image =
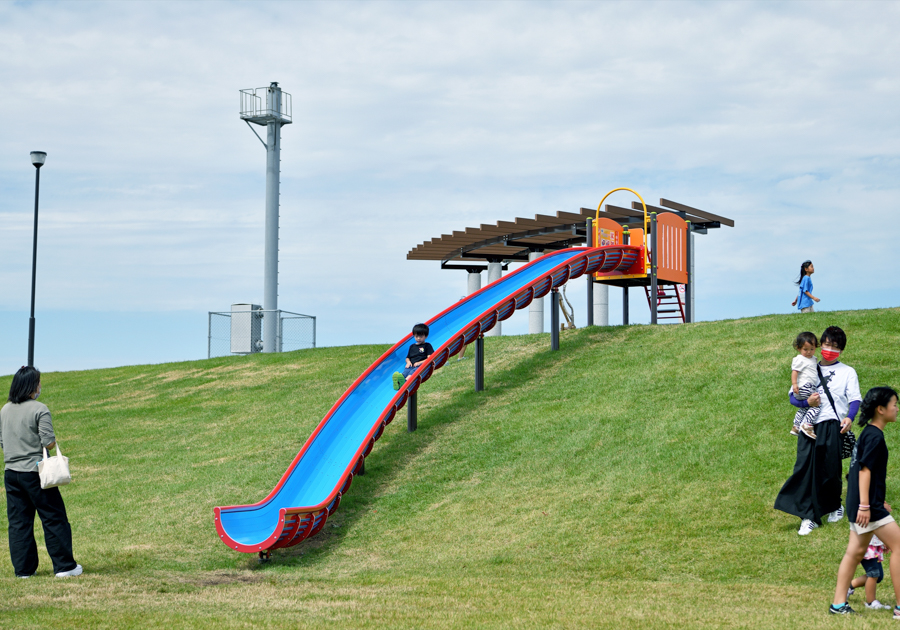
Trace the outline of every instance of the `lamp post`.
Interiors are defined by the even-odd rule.
[[[29,325],[28,356],[28,366],[33,367],[34,363],[35,303],[36,272],[37,250],[38,212],[40,169],[44,164],[46,159],[47,153],[42,151],[34,151],[30,154],[32,162],[36,169],[35,201],[34,212],[33,255],[31,297],[31,307]]]

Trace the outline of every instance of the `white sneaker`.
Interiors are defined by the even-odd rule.
[[[801,537],[809,534],[815,529],[819,527],[816,523],[809,519],[803,519],[799,528],[798,533]]]
[[[83,568],[79,563],[74,569],[64,572],[60,572],[55,574],[57,578],[73,577],[81,575],[83,572]]]
[[[850,596],[854,594],[855,590],[853,587],[849,587],[851,588],[848,588],[847,596],[848,600]]]
[[[829,514],[828,519],[827,519],[829,523],[834,523],[839,521],[843,519],[844,515],[844,509],[842,505],[839,509]]]
[[[875,610],[890,609],[891,606],[883,604],[877,599],[870,603],[865,603],[866,608]]]

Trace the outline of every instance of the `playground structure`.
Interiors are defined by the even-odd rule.
[[[396,392],[390,375],[403,368],[412,335],[407,334],[370,366],[329,410],[269,495],[256,504],[214,507],[216,529],[222,542],[238,552],[258,553],[261,561],[268,559],[271,550],[293,546],[318,533],[338,508],[354,477],[365,472],[365,460],[386,428],[403,407],[407,406],[407,430],[414,431],[417,426],[417,393],[422,384],[470,343],[475,343],[475,391],[484,390],[484,336],[516,311],[552,294],[551,349],[559,350],[559,288],[570,280],[586,275],[591,289],[596,281],[623,287],[645,285],[656,299],[651,301],[651,313],[662,300],[658,294],[660,283],[686,282],[690,279],[688,223],[676,215],[660,218],[641,201],[643,212],[641,229],[629,217],[624,221],[604,221],[599,208],[594,218],[588,218],[583,239],[588,247],[564,247],[538,257],[528,256],[530,262],[480,288],[426,322],[430,329],[429,340],[436,350]],[[534,235],[544,239],[544,250],[560,243],[554,232]],[[570,234],[579,238],[574,226]]]
[[[488,282],[494,282],[511,263],[531,261],[548,252],[585,244],[637,244],[644,248],[646,258],[629,273],[597,273],[588,280],[587,325],[609,325],[608,292],[610,286],[623,288],[622,324],[630,324],[629,287],[643,286],[651,313],[651,324],[664,320],[685,322],[694,320],[693,297],[694,291],[693,272],[694,236],[725,226],[734,227],[734,220],[661,197],[658,207],[648,204],[632,189],[618,188],[607,194],[596,208],[582,208],[577,212],[559,211],[552,215],[541,214],[456,230],[421,243],[408,252],[407,260],[439,261],[442,269],[467,271],[469,294],[481,287],[482,272],[487,270]],[[543,300],[535,300],[530,307],[529,333],[545,332]],[[627,208],[604,203],[611,192],[632,192],[639,200]],[[654,273],[652,241],[659,237],[658,273]],[[655,275],[657,283],[655,292],[651,286]],[[651,292],[657,297],[650,301]]]
[[[592,242],[602,246],[634,243],[640,247],[640,253],[626,269],[615,269],[608,265],[602,265],[593,275],[593,281],[624,288],[625,292],[631,285],[644,287],[651,315],[651,324],[656,324],[660,318],[675,319],[685,322],[692,320],[691,303],[682,301],[679,286],[684,286],[686,294],[692,284],[691,261],[691,240],[689,236],[690,223],[674,212],[648,212],[644,200],[633,190],[626,188],[618,188],[607,194],[600,203],[591,226]],[[631,228],[610,218],[600,218],[602,204],[611,193],[624,190],[634,193],[640,200],[643,216],[641,227]],[[670,294],[663,287],[667,284],[673,286]],[[666,306],[678,307],[660,309],[664,302]]]

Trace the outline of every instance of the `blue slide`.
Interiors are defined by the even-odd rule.
[[[437,350],[397,392],[393,389],[392,374],[403,369],[412,334],[407,335],[385,353],[358,378],[334,405],[309,438],[270,494],[257,504],[214,508],[216,529],[223,543],[240,552],[255,553],[295,545],[321,530],[330,514],[336,510],[343,494],[384,430],[407,401],[409,396],[451,357],[497,323],[571,279],[589,273],[627,269],[641,256],[642,246],[612,245],[596,248],[572,248],[549,253],[512,272],[453,305],[427,322],[430,328],[429,341]]]

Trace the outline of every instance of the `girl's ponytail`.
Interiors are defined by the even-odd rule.
[[[869,389],[860,407],[860,414],[858,422],[860,426],[865,426],[874,416],[876,409],[880,406],[887,407],[893,397],[899,396],[896,391],[890,387],[886,386],[880,386]]]

